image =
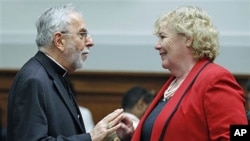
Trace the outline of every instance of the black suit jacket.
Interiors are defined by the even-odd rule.
[[[60,78],[64,72],[57,64],[50,59],[44,54],[39,52],[38,52],[35,56],[28,61],[20,70],[17,74],[14,80],[9,94],[8,105],[8,114],[7,133],[8,141],[70,141],[91,141],[90,133],[86,133],[81,114],[77,114],[79,110],[78,106],[73,106],[72,101],[70,101],[67,88],[63,84]]]

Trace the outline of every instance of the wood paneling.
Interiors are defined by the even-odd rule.
[[[149,90],[158,91],[163,84],[167,79],[170,76],[166,74],[152,73],[146,73],[124,72],[76,72],[70,75],[72,82],[77,94],[77,99],[80,105],[84,106],[88,108],[92,111],[95,124],[106,115],[116,109],[121,107],[121,100],[124,93],[130,88],[137,85],[145,87]]]
[[[163,73],[138,72],[104,72],[82,71],[78,71],[70,74],[70,78],[75,89],[77,96],[77,100],[79,105],[89,108],[92,112],[95,124],[96,123],[109,113],[116,109],[121,107],[120,105],[123,94],[130,88],[137,85],[142,86],[150,90],[157,92],[169,77],[169,74]],[[2,120],[2,125],[6,127],[7,107],[7,102],[8,92],[12,82],[17,70],[0,70],[0,107],[3,111]],[[234,75],[241,86],[244,87],[246,81],[250,76],[250,75]]]

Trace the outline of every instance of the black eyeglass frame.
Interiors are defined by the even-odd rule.
[[[70,32],[66,31],[62,31],[59,33],[64,34],[75,34],[80,35],[80,38],[86,38],[88,35],[89,34],[88,31],[83,31],[75,33]]]

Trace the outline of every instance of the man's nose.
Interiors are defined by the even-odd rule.
[[[94,42],[91,36],[89,35],[87,35],[86,38],[86,46],[89,47],[90,47],[94,46]]]

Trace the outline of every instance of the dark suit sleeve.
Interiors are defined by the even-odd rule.
[[[9,130],[11,131],[8,136],[11,141],[45,141],[91,141],[90,134],[86,134],[74,135],[66,137],[62,135],[58,135],[53,137],[48,135],[49,131],[48,122],[50,115],[48,111],[48,106],[47,102],[48,94],[44,91],[46,91],[44,86],[42,81],[38,79],[30,79],[23,82],[23,84],[16,84],[18,85],[15,89],[14,95],[12,95],[12,112],[11,110],[12,116],[9,118],[13,118],[11,125]],[[22,83],[21,81],[17,82],[15,83]]]

